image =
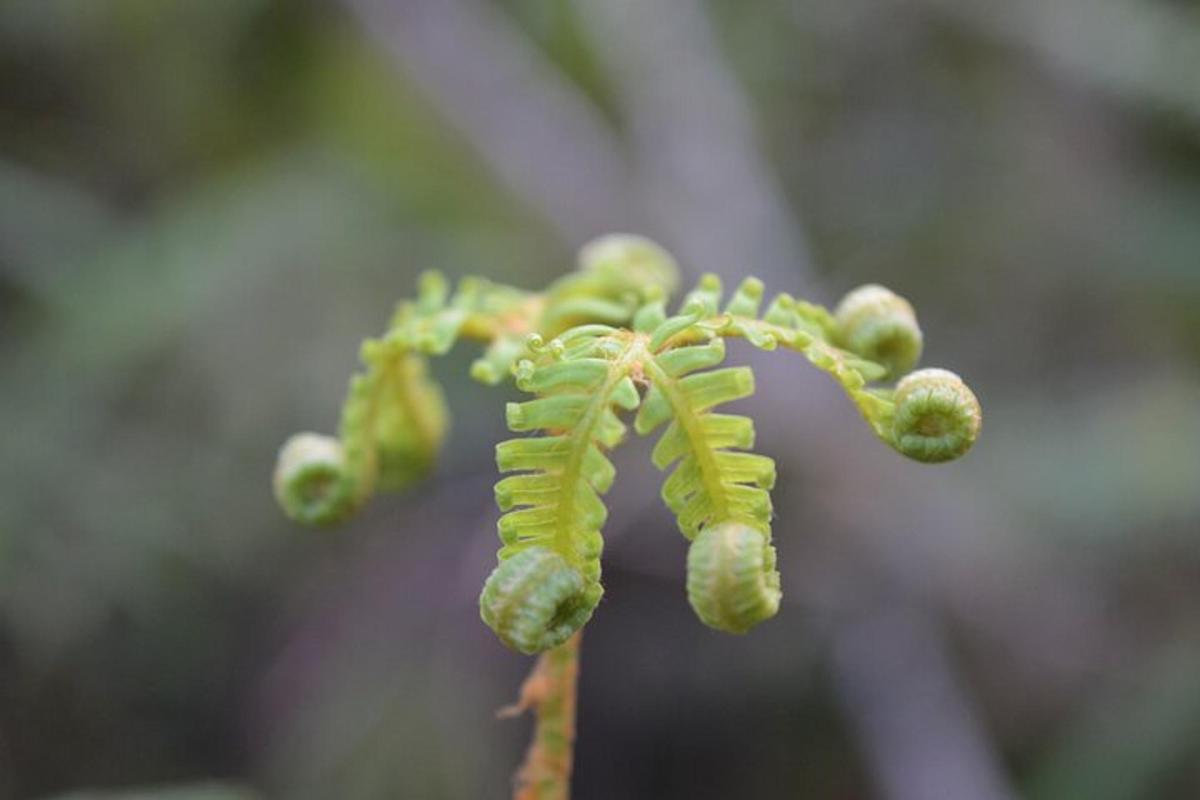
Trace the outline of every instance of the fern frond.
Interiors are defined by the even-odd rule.
[[[283,470],[283,453],[311,452],[313,448],[282,449],[275,490],[285,511],[295,520],[309,524],[332,524],[348,518],[378,488],[397,489],[426,474],[433,465],[446,431],[448,418],[441,389],[429,375],[426,356],[445,354],[464,331],[476,337],[492,337],[506,312],[528,300],[528,294],[480,280],[464,280],[451,298],[447,282],[439,273],[431,272],[421,275],[417,299],[401,303],[383,337],[365,340],[359,354],[365,370],[352,378],[343,407],[336,442],[341,453],[336,481],[331,477],[334,460],[323,457],[322,480],[287,486],[288,481],[309,473]]]
[[[776,478],[773,459],[746,451],[754,445],[754,428],[750,418],[714,412],[716,406],[751,395],[754,389],[753,373],[746,367],[713,369],[725,359],[724,339],[714,336],[703,320],[710,319],[717,301],[710,283],[685,299],[686,313],[662,321],[650,335],[643,370],[651,385],[635,420],[635,428],[642,436],[668,424],[651,454],[654,465],[663,470],[676,465],[662,487],[662,498],[675,514],[681,531],[692,541],[688,562],[688,599],[701,620],[713,628],[741,634],[776,613],[779,603],[779,576],[775,569],[775,550],[770,544],[771,502],[769,492]],[[698,343],[670,345],[700,339]]]
[[[764,531],[737,522],[728,522],[708,527],[701,531],[689,549],[687,564],[687,592],[690,603],[701,620],[711,627],[731,633],[745,633],[758,623],[775,615],[781,602],[780,577],[775,568],[776,553]]]
[[[897,378],[911,370],[919,360],[923,349],[923,336],[910,303],[887,288],[874,284],[868,284],[849,292],[839,303],[834,313],[837,326],[837,341],[846,348],[885,367],[888,378]]]
[[[869,296],[868,311],[863,313],[860,302],[848,304],[853,314],[842,312],[843,321],[852,320],[857,336],[849,336],[834,315],[821,306],[801,301],[784,292],[776,296],[760,315],[764,297],[763,283],[754,277],[741,281],[723,311],[719,310],[723,292],[719,277],[709,274],[685,297],[683,308],[692,310],[697,319],[690,325],[681,323],[660,344],[668,346],[698,341],[711,336],[742,338],[762,350],[774,350],[781,347],[801,353],[814,366],[834,377],[879,438],[898,449],[892,426],[895,411],[889,390],[868,385],[888,377],[897,365],[908,365],[914,346],[919,353],[919,333],[913,317],[911,330],[904,327],[904,309],[912,310],[906,302],[878,286],[871,289],[896,299],[883,304],[887,319],[876,320],[869,315],[878,297]],[[891,360],[887,366],[841,346],[848,340],[856,341],[874,356],[888,355]],[[639,314],[652,314],[644,308]]]
[[[982,421],[980,404],[974,394],[958,375],[945,369],[928,368],[912,372],[899,382],[892,398],[895,410],[890,429],[896,449],[911,458],[928,463],[941,463],[961,457],[972,447],[980,432]]]
[[[535,546],[526,549],[499,563],[486,583],[480,597],[481,618],[509,646],[523,653],[532,654],[549,649],[565,641],[588,621],[599,598],[598,594],[586,592],[583,576],[558,554],[545,547]]]
[[[501,472],[518,472],[499,481],[495,489],[496,501],[503,513],[497,526],[503,546],[499,552],[500,565],[489,580],[481,600],[481,615],[505,641],[519,649],[524,649],[489,606],[504,604],[507,592],[497,587],[511,569],[505,563],[530,551],[552,553],[580,577],[579,590],[564,601],[565,614],[582,626],[601,597],[600,575],[601,529],[608,515],[600,496],[610,488],[616,471],[604,453],[621,443],[627,429],[615,409],[636,409],[640,397],[629,375],[635,350],[629,333],[620,335],[612,328],[596,325],[573,329],[544,347],[536,337],[532,343],[541,356],[521,362],[517,371],[518,388],[537,396],[531,400],[506,406],[507,426],[516,433],[541,432],[541,436],[508,440],[497,446],[497,462]],[[550,627],[538,641],[538,650],[553,646],[568,638],[574,627]]]
[[[662,488],[663,499],[676,515],[680,530],[692,540],[706,524],[738,520],[763,530],[769,530],[771,504],[768,492],[775,480],[774,461],[764,456],[738,451],[752,448],[754,439],[753,422],[747,417],[713,412],[717,405],[752,395],[754,387],[753,373],[746,367],[700,371],[723,362],[725,351],[723,339],[715,338],[703,344],[688,345],[652,354],[643,366],[651,385],[635,421],[637,433],[645,435],[670,422],[651,455],[659,470],[679,463]],[[669,327],[681,318],[672,318],[662,324]]]
[[[920,358],[924,340],[911,303],[882,286],[866,285],[847,293],[833,314],[821,307],[779,294],[759,319],[762,285],[756,278],[746,278],[738,288],[714,329],[722,335],[741,337],[767,351],[779,345],[802,352],[813,365],[834,376],[879,438],[904,456],[928,463],[940,463],[965,455],[978,436],[981,414],[977,398],[958,376],[943,370],[922,370],[904,375]],[[701,283],[709,307],[719,300],[719,280],[706,276]],[[867,385],[876,381],[901,378],[895,390]]]

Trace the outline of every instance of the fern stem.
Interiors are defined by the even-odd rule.
[[[439,449],[444,431],[444,419],[438,420],[435,415],[435,408],[427,403],[422,403],[405,388],[414,384],[416,378],[422,375],[426,367],[424,359],[416,354],[407,351],[396,361],[395,370],[398,379],[392,387],[392,397],[403,410],[406,416],[412,420],[412,430],[420,441],[422,453],[432,459]]]
[[[533,708],[536,716],[533,738],[524,761],[515,776],[513,800],[568,800],[570,795],[570,778],[572,773],[581,632],[576,632],[565,643],[542,654],[522,686],[517,704],[501,710],[500,717],[514,716]]]
[[[612,403],[611,395],[617,386],[643,354],[642,341],[636,338],[626,345],[626,349],[620,358],[614,361],[604,382],[598,390],[580,422],[572,434],[570,455],[564,467],[564,474],[558,508],[558,519],[555,536],[555,549],[566,557],[573,566],[579,566],[579,557],[572,543],[570,522],[575,518],[574,512],[578,484],[582,479],[582,465],[589,446],[595,438],[597,426],[603,413]]]
[[[723,521],[730,518],[728,499],[714,454],[706,441],[697,415],[692,411],[690,402],[678,388],[675,381],[650,357],[643,362],[644,373],[658,388],[674,411],[674,418],[691,444],[701,479],[712,502],[715,520]]]

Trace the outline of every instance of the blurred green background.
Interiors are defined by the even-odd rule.
[[[467,346],[438,364],[455,420],[445,457],[427,485],[375,501],[359,519],[334,532],[305,531],[283,520],[268,486],[277,446],[295,429],[331,430],[359,340],[377,330],[426,267],[538,287],[572,266],[574,250],[591,236],[620,229],[654,236],[679,256],[690,281],[707,269],[829,302],[859,283],[881,281],[914,301],[927,336],[926,362],[963,373],[984,403],[984,437],[966,460],[940,469],[908,463],[878,444],[834,386],[786,354],[733,353],[759,369],[758,449],[779,461],[776,531],[787,603],[778,618],[743,639],[716,634],[694,620],[683,593],[685,543],[661,505],[643,441],[620,451],[606,554],[606,598],[584,637],[576,798],[1186,799],[1200,794],[1200,5],[1186,0],[765,0],[507,0],[0,0],[0,724],[0,798],[346,799],[506,797],[530,724],[494,719],[514,695],[529,661],[503,649],[478,620],[475,599],[495,552],[492,451],[510,390],[484,390],[466,380]]]

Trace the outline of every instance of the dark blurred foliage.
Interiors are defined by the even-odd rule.
[[[778,619],[743,639],[714,634],[694,620],[683,596],[684,541],[659,505],[643,442],[620,451],[606,558],[607,599],[584,637],[577,798],[1196,798],[1200,793],[1200,13],[1194,3],[1141,0],[635,2],[364,0],[7,0],[0,4],[0,498],[0,798],[153,798],[503,798],[529,728],[492,715],[513,697],[528,661],[502,649],[478,620],[475,599],[495,551],[492,453],[508,392],[470,385],[463,350],[438,365],[456,419],[446,456],[427,485],[376,501],[358,521],[330,533],[296,529],[274,507],[268,482],[277,446],[295,429],[331,429],[359,339],[378,330],[423,267],[538,286],[570,267],[573,250],[602,224],[654,235],[684,257],[685,270],[761,275],[773,290],[806,291],[827,302],[859,282],[881,281],[914,300],[929,341],[926,362],[960,370],[981,395],[985,436],[966,461],[940,469],[905,463],[874,441],[835,389],[794,359],[737,353],[759,366],[759,449],[780,461],[777,531],[787,604]],[[530,120],[513,84],[603,133],[611,153],[571,135],[548,140],[544,173],[523,160]],[[529,58],[516,85],[489,59]],[[612,183],[573,185],[562,164]],[[707,175],[716,192],[689,189]]]

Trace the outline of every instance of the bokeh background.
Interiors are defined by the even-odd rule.
[[[530,722],[495,720],[494,710],[512,700],[530,661],[504,650],[477,618],[476,595],[495,558],[492,444],[502,438],[505,391],[470,384],[468,346],[438,364],[455,420],[443,462],[424,486],[377,500],[354,523],[323,533],[285,522],[268,488],[277,446],[295,429],[331,430],[360,339],[379,330],[422,268],[539,286],[571,267],[577,246],[614,229],[652,235],[678,255],[689,279],[713,270],[731,283],[747,273],[828,304],[858,283],[881,281],[914,301],[927,336],[926,364],[955,368],[976,388],[985,409],[984,437],[966,460],[940,468],[906,462],[876,442],[834,385],[794,356],[733,352],[759,370],[759,395],[741,405],[758,420],[759,448],[779,461],[776,532],[786,599],[780,616],[744,638],[716,634],[694,620],[683,593],[685,542],[660,504],[645,441],[619,450],[606,557],[607,597],[584,637],[576,798],[775,798],[924,800],[1197,798],[1200,777],[1200,6],[1186,0],[505,0],[3,0],[0,4],[0,788],[0,797],[338,800],[505,798]]]

